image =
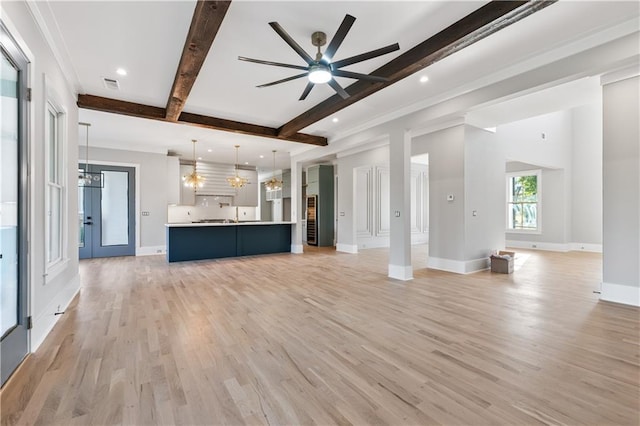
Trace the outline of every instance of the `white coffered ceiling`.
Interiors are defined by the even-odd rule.
[[[236,0],[231,5],[185,106],[185,111],[274,127],[278,127],[333,94],[329,87],[317,85],[305,101],[297,101],[307,81],[302,79],[259,90],[256,85],[294,75],[297,71],[237,61],[238,55],[301,65],[301,60],[267,23],[276,20],[309,53],[315,52],[309,38],[312,31],[325,31],[330,40],[346,13],[358,18],[335,56],[335,60],[398,42],[402,50],[375,59],[350,66],[347,70],[368,73],[483,5],[486,2],[442,1],[361,1],[285,2]],[[68,77],[79,92],[161,107],[166,105],[195,5],[195,1],[70,1],[50,1],[37,4],[63,58],[67,59],[72,69]],[[606,29],[638,18],[638,2],[588,2],[560,1],[408,78],[338,112],[336,124],[329,116],[302,131],[327,137],[331,143],[341,136],[402,109],[407,111],[472,90],[506,77],[508,72],[542,65],[545,52],[564,50],[568,53],[580,51],[580,40],[602,36],[605,42]],[[205,160],[233,163],[233,144],[241,144],[241,161],[264,168],[271,168],[271,149],[279,150],[277,167],[287,167],[289,153],[296,153],[313,147],[301,144],[84,110],[80,111],[80,121],[92,122],[91,145],[165,152],[170,149],[190,158],[190,139],[199,139],[198,152]],[[120,84],[120,91],[114,91],[103,86],[101,77],[116,78]],[[118,67],[128,70],[126,77],[115,74]],[[527,104],[517,104],[523,111],[519,116],[526,115]],[[427,83],[418,82],[422,75],[430,77]],[[338,79],[345,87],[354,80]],[[553,108],[563,107],[556,99]],[[570,90],[565,90],[562,97],[569,97]]]

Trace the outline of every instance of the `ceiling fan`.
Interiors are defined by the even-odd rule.
[[[305,100],[315,84],[327,83],[345,100],[349,95],[334,77],[343,77],[364,80],[374,82],[387,82],[388,78],[342,70],[343,67],[370,59],[399,50],[398,43],[340,60],[332,62],[333,57],[345,38],[356,18],[347,14],[340,25],[336,33],[323,54],[320,48],[326,44],[326,33],[318,31],[311,35],[312,44],[317,47],[317,52],[314,60],[276,21],[268,23],[292,49],[306,62],[308,66],[303,66],[255,59],[239,56],[239,60],[261,64],[296,69],[306,71],[300,74],[257,86],[261,88],[275,85],[308,76],[309,81],[299,100]]]

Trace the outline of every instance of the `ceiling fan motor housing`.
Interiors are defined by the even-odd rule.
[[[324,46],[326,43],[326,35],[324,32],[318,31],[313,33],[311,37],[312,41],[312,45],[318,47]]]

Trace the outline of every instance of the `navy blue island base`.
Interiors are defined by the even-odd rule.
[[[167,261],[172,262],[221,258],[275,253],[290,252],[291,244],[291,223],[286,222],[282,223],[256,222],[252,223],[206,224],[166,224]]]

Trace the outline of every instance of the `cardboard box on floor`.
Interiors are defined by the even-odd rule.
[[[513,273],[514,268],[514,264],[515,252],[507,251],[498,251],[497,255],[491,255],[491,272],[502,273],[508,274]]]

